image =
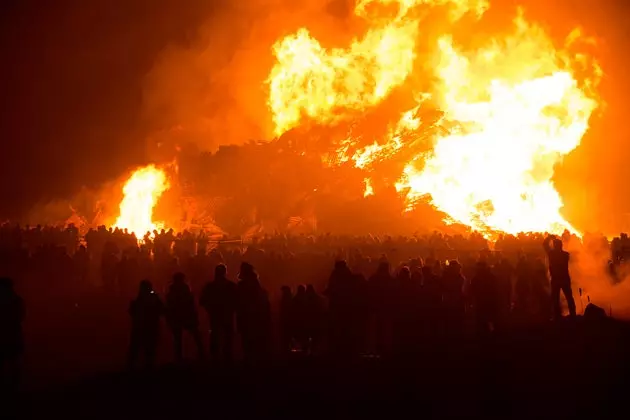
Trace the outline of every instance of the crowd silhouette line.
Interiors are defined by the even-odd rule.
[[[577,315],[569,268],[570,256],[564,245],[578,243],[569,233],[559,237],[536,234],[499,237],[492,252],[482,235],[456,236],[437,234],[409,237],[286,236],[274,235],[252,240],[247,246],[226,240],[212,241],[203,233],[164,231],[149,233],[140,241],[126,230],[99,228],[82,235],[74,228],[0,226],[0,267],[3,277],[0,282],[0,356],[5,384],[19,383],[20,359],[25,345],[22,329],[26,302],[30,308],[46,305],[70,306],[92,301],[116,309],[119,302],[129,302],[130,330],[127,367],[156,366],[159,346],[169,334],[172,341],[172,360],[179,364],[186,359],[186,336],[190,336],[198,360],[229,363],[239,359],[254,363],[296,354],[309,357],[351,358],[368,355],[383,358],[409,358],[436,342],[467,337],[486,338],[519,325],[563,319],[560,291],[564,295],[569,319]],[[625,234],[609,243],[599,236],[584,237],[579,249],[605,244],[610,251],[610,283],[618,281],[615,268],[623,264],[630,248]]]

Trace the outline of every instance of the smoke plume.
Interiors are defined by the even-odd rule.
[[[192,31],[186,43],[172,43],[160,53],[145,80],[143,100],[143,123],[153,131],[167,133],[158,138],[159,142],[193,142],[203,150],[213,150],[221,144],[240,144],[250,140],[269,139],[273,137],[273,127],[266,103],[267,95],[265,83],[272,63],[271,45],[281,36],[287,34],[308,23],[309,29],[322,38],[333,42],[345,33],[344,29],[352,4],[344,0],[329,1],[315,0],[297,4],[288,0],[250,0],[242,2],[221,2],[201,27]]]
[[[577,304],[578,314],[590,302],[605,309],[607,313],[611,313],[616,318],[630,319],[630,269],[625,265],[616,268],[616,274],[612,274],[609,268],[609,261],[611,257],[610,247],[604,237],[593,238],[586,235],[583,246],[577,242],[570,242],[566,248],[571,254],[570,272],[572,277],[573,293]]]

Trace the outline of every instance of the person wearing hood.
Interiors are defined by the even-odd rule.
[[[149,368],[154,364],[159,341],[160,325],[160,320],[164,312],[164,306],[160,298],[154,290],[151,282],[147,280],[140,281],[137,297],[131,303],[129,309],[129,314],[131,318],[131,335],[128,360],[128,364],[129,368],[133,368],[137,361],[139,354],[143,353],[145,359],[145,363]]]

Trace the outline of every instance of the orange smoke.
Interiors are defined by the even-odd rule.
[[[416,107],[403,113],[384,139],[362,148],[353,147],[358,141],[352,138],[344,140],[337,152],[337,162],[353,161],[357,168],[371,173],[375,162],[391,158],[402,152],[415,157],[408,162],[396,185],[411,209],[419,199],[427,200],[439,210],[447,214],[446,223],[457,222],[488,235],[498,232],[578,232],[561,214],[563,203],[553,184],[554,166],[579,145],[589,126],[589,119],[599,103],[595,90],[602,72],[592,58],[574,51],[582,37],[578,30],[571,34],[564,46],[558,48],[542,28],[526,21],[521,12],[515,19],[513,33],[487,41],[481,49],[465,50],[447,33],[436,40],[429,68],[436,80],[430,92],[417,92],[409,80],[414,68],[423,10],[430,6],[448,6],[451,23],[455,24],[466,13],[481,18],[490,5],[486,0],[364,0],[358,2],[354,13],[370,25],[364,37],[355,39],[347,49],[325,49],[303,29],[277,42],[273,48],[277,61],[269,77],[269,104],[278,135],[308,121],[324,124],[334,124],[380,104],[397,87],[409,89],[419,99]],[[425,123],[418,115],[427,100],[442,111],[444,116],[437,122],[440,134],[432,134],[432,150],[409,153]]]
[[[166,173],[163,169],[158,168],[154,165],[149,165],[135,170],[125,184],[123,188],[124,197],[120,204],[120,214],[115,223],[114,227],[122,229],[127,229],[130,233],[134,233],[138,238],[142,238],[147,232],[151,232],[155,229],[159,227],[157,223],[153,222],[153,210],[161,195],[170,188]]]

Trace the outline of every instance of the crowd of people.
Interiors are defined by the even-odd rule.
[[[367,353],[381,357],[413,355],[427,342],[474,334],[486,337],[519,323],[540,322],[563,316],[559,293],[563,291],[569,316],[577,315],[569,271],[570,253],[565,251],[605,245],[611,251],[610,265],[623,264],[629,239],[624,234],[610,243],[601,236],[585,236],[581,240],[567,233],[561,237],[534,234],[498,237],[490,244],[482,235],[454,236],[439,234],[407,237],[272,235],[248,241],[211,238],[202,233],[155,231],[140,240],[125,230],[98,228],[81,235],[73,225],[63,228],[5,225],[0,228],[0,358],[5,366],[20,356],[23,346],[20,324],[36,294],[58,301],[77,302],[89,295],[106,302],[130,301],[131,332],[128,361],[130,366],[136,366],[141,355],[147,364],[154,363],[157,346],[161,339],[162,319],[171,333],[176,362],[184,360],[183,334],[191,334],[199,359],[232,360],[238,354],[248,361],[297,353],[311,355],[325,354],[349,357]],[[210,334],[208,347],[201,332],[199,307],[207,316]]]

